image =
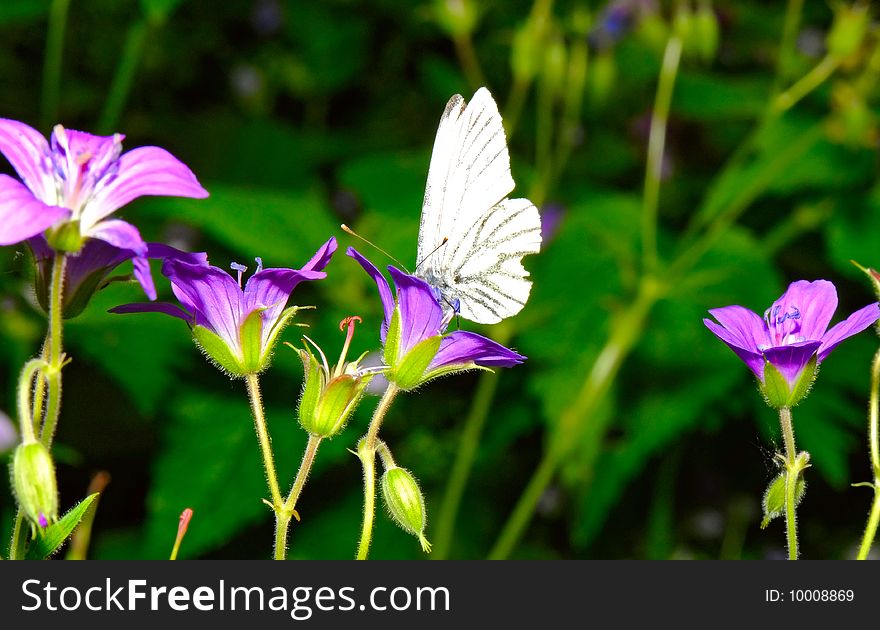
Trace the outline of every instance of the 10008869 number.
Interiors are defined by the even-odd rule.
[[[789,591],[790,601],[795,602],[852,602],[854,599],[854,591],[851,589],[794,589]]]

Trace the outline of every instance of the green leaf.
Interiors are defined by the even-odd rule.
[[[762,500],[763,518],[760,526],[763,530],[768,526],[770,522],[776,518],[784,515],[785,509],[785,473],[783,472],[771,481],[766,490]],[[795,504],[798,505],[802,499],[805,493],[805,481],[803,475],[799,475],[796,487],[796,499]]]
[[[48,558],[58,550],[77,527],[92,502],[98,497],[98,492],[85,498],[70,510],[57,522],[42,530],[36,539],[30,543],[26,553],[26,559],[41,559]]]

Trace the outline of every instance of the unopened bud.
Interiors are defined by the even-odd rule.
[[[842,58],[848,57],[859,49],[866,34],[869,22],[868,4],[857,3],[851,6],[840,4],[835,10],[834,20],[826,40],[828,52],[835,57]]]
[[[386,470],[381,479],[381,484],[384,500],[392,517],[404,530],[417,537],[425,553],[430,553],[431,546],[423,534],[426,522],[426,513],[423,495],[414,477],[405,469],[395,466]]]
[[[37,441],[19,445],[14,454],[13,461],[13,488],[19,505],[27,518],[36,526],[44,528],[57,519],[58,497],[54,463],[51,456],[45,446]]]

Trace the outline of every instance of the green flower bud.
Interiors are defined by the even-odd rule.
[[[67,221],[48,231],[47,236],[47,240],[50,246],[56,251],[70,253],[76,253],[82,248],[83,242],[83,238],[80,231],[80,222],[77,220],[73,221]]]
[[[761,529],[765,529],[773,519],[783,515],[785,510],[785,478],[786,474],[784,471],[771,481],[766,490],[762,500],[763,518],[760,525]],[[803,475],[799,474],[797,480],[796,489],[796,499],[795,504],[798,505],[802,499],[805,493],[805,481]]]
[[[545,88],[554,99],[559,98],[564,90],[567,71],[567,53],[564,41],[561,37],[557,36],[551,39],[547,44],[544,51],[544,60],[543,77],[545,84]]]
[[[424,536],[424,530],[426,523],[426,513],[424,499],[415,478],[405,469],[395,466],[387,469],[381,479],[381,487],[385,503],[394,521],[406,531],[418,538],[424,552],[430,553],[431,545]]]
[[[52,458],[45,446],[37,441],[19,445],[13,456],[13,487],[19,506],[34,526],[44,528],[57,519],[58,497],[55,469]]]
[[[587,78],[588,84],[588,93],[591,103],[595,106],[604,104],[607,100],[611,92],[616,81],[617,73],[617,68],[615,59],[611,50],[607,50],[598,53],[593,61],[591,68]]]
[[[434,7],[435,18],[440,27],[448,34],[453,37],[459,37],[471,34],[474,30],[477,24],[479,16],[475,3],[470,0],[434,0]]]
[[[539,69],[540,54],[542,39],[542,33],[532,20],[528,20],[515,33],[511,48],[511,69],[516,80],[527,83],[535,77]]]
[[[826,40],[826,45],[830,55],[840,58],[848,57],[857,51],[861,45],[866,34],[869,22],[868,4],[857,3],[850,6],[839,4],[836,8],[833,23]]]
[[[702,1],[699,6],[694,17],[693,30],[694,41],[698,54],[703,62],[709,63],[715,58],[719,45],[719,25],[717,17],[709,1]]]

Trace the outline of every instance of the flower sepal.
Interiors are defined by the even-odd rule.
[[[395,384],[402,390],[407,391],[415,388],[429,380],[426,376],[427,369],[438,353],[443,335],[436,335],[423,340],[417,344],[395,363],[389,363],[390,367],[386,375],[387,379]]]
[[[80,220],[70,220],[62,223],[52,228],[46,232],[46,238],[48,243],[51,248],[58,252],[71,253],[76,253],[81,250],[85,240],[81,233]]]
[[[22,511],[34,527],[45,528],[57,519],[58,505],[58,494],[54,462],[47,448],[41,442],[29,442],[18,446],[13,457],[12,473],[15,496]]]
[[[769,361],[764,362],[764,381],[758,383],[767,404],[775,409],[780,409],[786,407],[790,408],[795,406],[807,396],[818,373],[818,362],[815,354],[800,372],[792,386],[779,369]]]
[[[197,346],[210,361],[219,369],[231,377],[242,378],[249,373],[245,370],[241,359],[232,352],[224,339],[208,328],[200,325],[193,325],[192,330],[193,339]]]

